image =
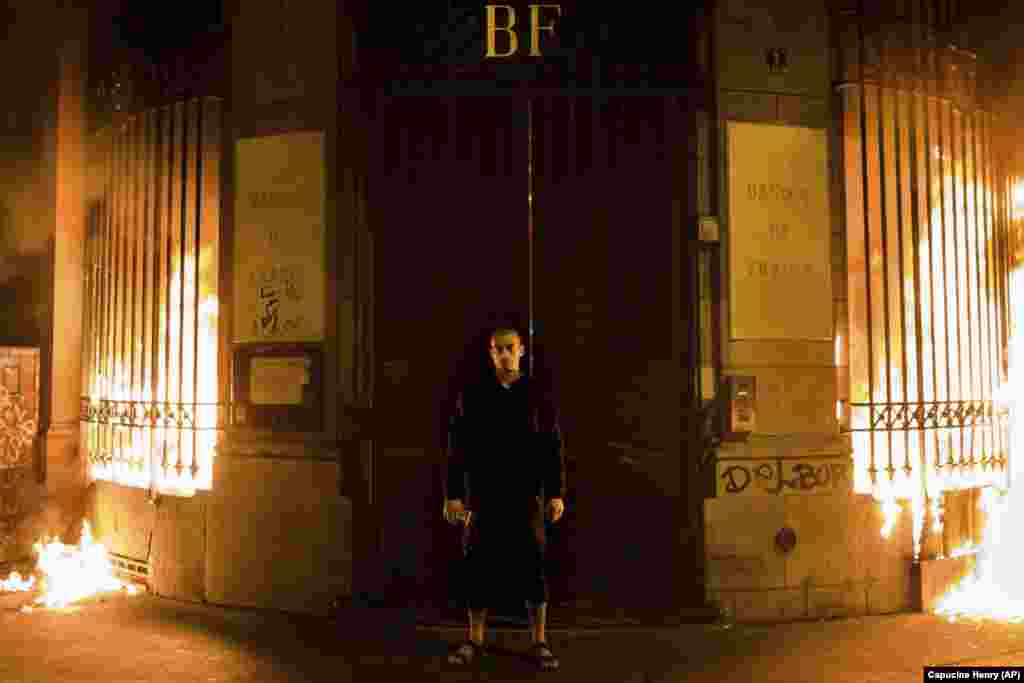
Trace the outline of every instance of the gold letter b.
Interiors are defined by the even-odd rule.
[[[487,48],[486,57],[506,57],[515,53],[517,49],[517,34],[512,30],[515,24],[515,12],[513,6],[503,5],[492,5],[488,4],[486,7],[487,29]],[[505,31],[508,34],[510,43],[509,51],[503,54],[498,54],[495,49],[495,35],[497,30]],[[500,27],[496,25],[496,9],[500,7],[505,8],[508,12],[509,21],[507,26]]]

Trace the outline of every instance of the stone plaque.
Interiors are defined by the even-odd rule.
[[[253,405],[301,405],[303,401],[303,388],[310,383],[310,374],[311,360],[307,357],[263,357],[251,359],[250,368],[249,399]]]
[[[852,460],[847,456],[810,456],[791,458],[722,459],[716,462],[716,495],[720,497],[738,495],[799,495],[844,492],[852,491]]]
[[[728,122],[729,253],[731,339],[753,339],[831,340],[832,336],[832,312],[829,193],[826,130],[763,123]]]
[[[234,268],[234,339],[236,343],[259,342],[321,342],[324,338],[325,285],[324,220],[325,163],[323,133],[303,131],[264,137],[242,139],[236,142]]]

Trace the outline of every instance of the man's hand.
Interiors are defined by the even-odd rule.
[[[456,515],[462,513],[466,513],[466,521],[468,524],[471,513],[467,513],[461,499],[446,500],[444,516],[447,522],[454,523],[457,519]]]
[[[549,519],[553,522],[557,522],[563,514],[565,508],[563,500],[560,498],[553,498],[548,501],[547,511]]]

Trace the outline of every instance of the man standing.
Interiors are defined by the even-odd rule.
[[[520,364],[525,352],[521,337],[515,329],[499,328],[491,334],[488,347],[495,371],[459,393],[449,427],[447,493],[445,512],[449,520],[466,511],[467,478],[472,512],[467,521],[470,527],[465,600],[469,611],[469,638],[452,649],[448,662],[466,665],[483,650],[486,610],[508,597],[525,600],[531,624],[532,654],[541,670],[557,669],[558,661],[545,637],[546,610],[548,591],[544,565],[545,515],[554,523],[564,514],[564,469],[558,413],[552,397],[532,379],[521,375]]]

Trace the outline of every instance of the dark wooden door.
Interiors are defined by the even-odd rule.
[[[372,122],[371,167],[368,194],[375,248],[375,411],[377,419],[374,477],[383,589],[389,600],[404,604],[443,603],[448,600],[459,550],[455,531],[442,520],[442,483],[446,403],[457,380],[483,368],[488,359],[479,332],[489,324],[526,321],[528,312],[527,165],[527,111],[503,97],[382,97],[377,100]]]
[[[680,312],[685,265],[680,254],[682,189],[675,186],[672,161],[674,135],[669,127],[681,125],[668,98],[626,97],[604,99],[561,97],[536,100],[534,107],[535,155],[534,315],[536,337],[544,360],[558,375],[572,476],[567,515],[552,548],[554,598],[629,612],[670,604],[687,568],[677,565],[682,450],[680,425],[687,401]]]
[[[567,445],[569,495],[566,518],[549,529],[552,601],[634,612],[678,603],[677,589],[692,582],[693,565],[679,559],[689,505],[682,505],[685,453],[683,424],[691,401],[685,324],[688,272],[683,225],[688,201],[674,164],[686,122],[671,99],[657,97],[583,98],[464,97],[440,98],[404,96],[379,99],[375,115],[369,202],[375,239],[376,437],[375,497],[380,516],[380,556],[387,597],[403,603],[446,602],[451,593],[459,553],[454,532],[441,519],[445,401],[455,381],[487,367],[480,330],[504,319],[527,322],[531,279],[533,291],[533,373],[554,379],[562,406]],[[527,174],[532,149],[533,180]],[[533,197],[532,237],[529,191]]]

